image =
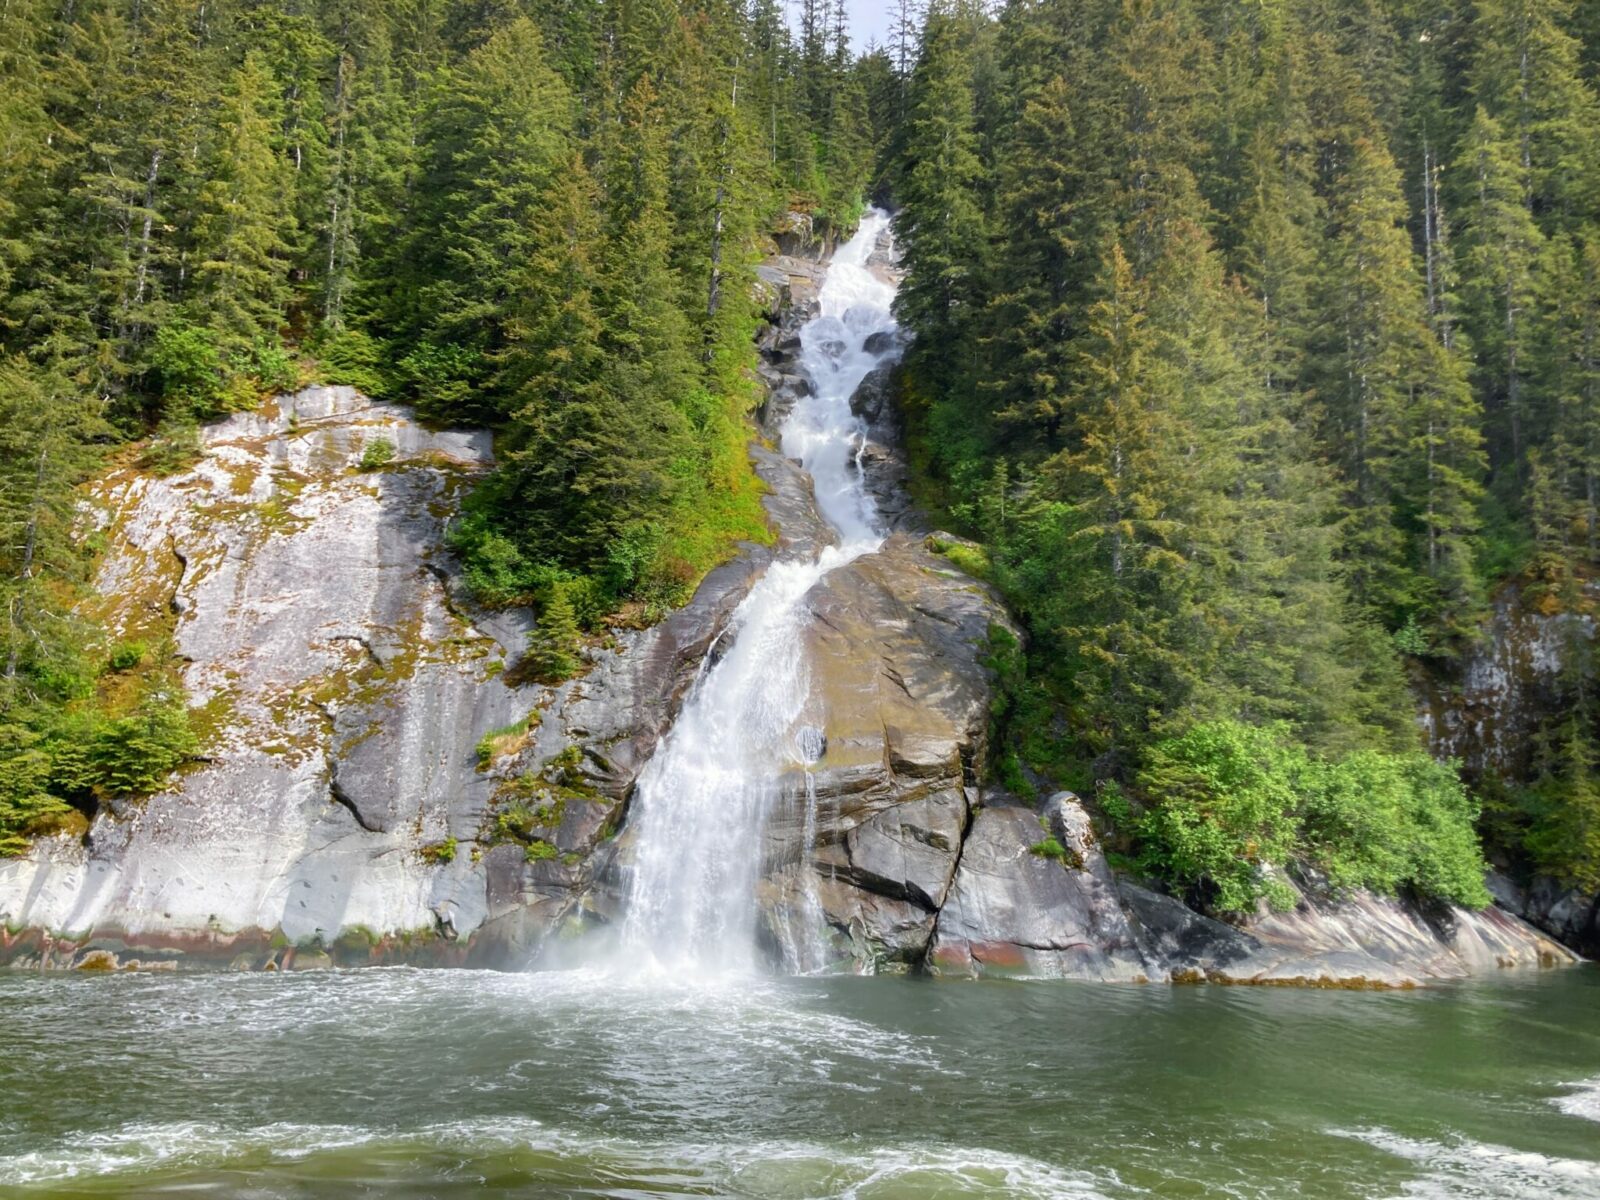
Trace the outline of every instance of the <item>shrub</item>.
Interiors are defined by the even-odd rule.
[[[581,644],[576,615],[565,587],[557,586],[541,612],[537,626],[529,636],[528,647],[521,666],[523,672],[536,681],[548,684],[559,683],[575,674],[581,664],[578,652]]]
[[[347,329],[325,336],[317,346],[321,376],[327,383],[348,385],[375,399],[383,399],[391,389],[383,366],[389,359],[389,347],[385,342],[363,331]]]
[[[471,348],[454,344],[423,342],[415,346],[397,365],[398,375],[415,397],[417,410],[426,417],[457,420],[481,413],[482,383],[490,371],[483,355]]]
[[[1233,722],[1213,722],[1154,745],[1138,778],[1139,789],[1153,802],[1137,823],[1147,864],[1164,877],[1187,887],[1206,882],[1215,888],[1215,906],[1222,911],[1244,912],[1265,894],[1278,905],[1292,901],[1281,888],[1271,888],[1261,867],[1288,861],[1297,847],[1296,784],[1308,765],[1304,752],[1286,743],[1281,726],[1255,727]]]
[[[294,390],[299,381],[295,360],[280,344],[257,342],[254,348],[251,361],[251,372],[265,391],[280,393]]]
[[[453,861],[456,856],[458,848],[457,839],[452,835],[439,842],[423,846],[417,853],[427,862],[438,865],[448,864]]]
[[[149,363],[156,376],[165,414],[169,419],[208,415],[218,410],[224,379],[222,356],[212,331],[178,318],[157,330],[151,345]]]
[[[556,846],[549,842],[541,840],[534,840],[527,845],[525,852],[525,860],[530,863],[545,861],[556,858],[559,852]]]
[[[1483,881],[1485,869],[1475,830],[1479,808],[1459,781],[1455,764],[1435,762],[1421,752],[1390,753],[1358,751],[1336,760],[1317,759],[1292,741],[1284,725],[1252,726],[1228,720],[1199,725],[1152,748],[1137,781],[1147,807],[1132,819],[1141,843],[1143,865],[1180,886],[1209,885],[1217,910],[1247,912],[1263,897],[1278,907],[1292,902],[1292,894],[1271,869],[1299,860],[1322,869],[1335,889],[1367,888],[1388,895],[1407,887],[1424,895],[1478,908],[1490,902]]]
[[[108,657],[108,670],[117,673],[129,671],[142,664],[148,652],[148,648],[144,642],[135,640],[117,643],[112,649]]]
[[[0,857],[14,856],[26,851],[31,836],[46,832],[71,818],[76,810],[51,792],[52,760],[40,735],[20,725],[0,724]]]
[[[114,796],[142,797],[162,789],[171,773],[199,748],[181,693],[158,687],[145,693],[133,713],[112,720],[86,714],[65,722],[51,737],[52,789],[63,795],[102,798]]]
[[[380,436],[366,442],[359,464],[362,471],[371,471],[380,469],[394,460],[396,453],[395,445],[389,438]]]

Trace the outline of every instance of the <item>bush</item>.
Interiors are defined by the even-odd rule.
[[[418,852],[424,861],[437,865],[447,864],[453,861],[457,855],[458,845],[457,839],[452,835],[439,842],[424,846]]]
[[[396,449],[393,441],[386,437],[379,436],[366,442],[359,464],[361,471],[371,471],[380,469],[393,461],[396,455]]]
[[[51,792],[52,760],[41,737],[35,732],[20,725],[0,724],[0,858],[25,853],[31,836],[46,832],[72,816],[76,810]]]
[[[81,714],[62,723],[50,739],[53,790],[62,795],[95,798],[149,796],[164,787],[171,773],[199,748],[181,693],[158,687],[144,694],[133,713],[109,720],[94,714]]]
[[[117,643],[112,649],[108,657],[108,670],[115,673],[126,672],[142,664],[148,652],[148,648],[144,642],[135,640]]]
[[[1336,889],[1366,888],[1387,895],[1408,887],[1423,895],[1478,908],[1490,902],[1483,881],[1485,869],[1475,830],[1479,808],[1460,783],[1454,764],[1436,763],[1420,751],[1396,754],[1361,750],[1337,760],[1317,759],[1291,740],[1287,727],[1220,721],[1201,725],[1153,747],[1137,780],[1146,808],[1133,819],[1145,867],[1178,885],[1211,887],[1214,907],[1225,912],[1248,912],[1262,897],[1279,907],[1293,902],[1292,892],[1271,871],[1298,860],[1319,867]]]
[[[387,343],[363,331],[347,329],[324,337],[317,347],[321,377],[328,383],[352,386],[373,399],[383,399],[391,389],[383,366],[389,359],[389,348]]]
[[[292,392],[300,381],[295,361],[281,345],[258,342],[254,348],[250,370],[265,391],[276,393]]]
[[[415,346],[397,365],[398,374],[415,399],[418,412],[431,419],[458,421],[482,415],[482,384],[490,372],[482,354],[471,348],[454,344],[424,342]]]
[[[575,674],[582,663],[578,654],[581,644],[576,614],[566,588],[557,586],[540,615],[538,625],[529,636],[528,648],[521,667],[528,676],[541,683],[552,684],[561,682]]]
[[[1248,912],[1264,894],[1277,905],[1293,902],[1281,886],[1272,888],[1263,866],[1287,862],[1297,849],[1297,787],[1309,764],[1303,751],[1286,743],[1282,727],[1255,727],[1233,722],[1214,722],[1153,746],[1137,784],[1152,803],[1137,825],[1147,865],[1163,877],[1185,886],[1207,883],[1215,889],[1214,907],[1224,912]]]
[[[170,419],[209,415],[218,410],[224,379],[222,357],[212,331],[178,318],[157,330],[150,349],[149,363],[157,378],[157,389],[162,398],[164,413]]]

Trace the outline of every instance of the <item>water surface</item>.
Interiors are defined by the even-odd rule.
[[[1141,1197],[1600,1197],[1600,969],[1586,967],[1406,994],[842,978],[735,978],[696,987],[592,972],[520,975],[399,969],[288,975],[0,976],[0,1195],[342,1197],[757,1197],[764,1198]]]

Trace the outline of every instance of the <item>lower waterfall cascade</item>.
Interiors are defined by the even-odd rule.
[[[824,753],[821,721],[813,709],[804,645],[807,594],[829,572],[880,547],[884,533],[875,502],[866,487],[860,458],[868,432],[850,402],[868,374],[898,352],[898,329],[892,311],[896,285],[868,264],[888,234],[889,215],[874,208],[865,215],[856,234],[836,251],[819,292],[817,314],[802,329],[800,365],[810,385],[781,425],[780,448],[809,472],[818,508],[839,539],[814,558],[776,560],[740,604],[701,672],[673,728],[639,778],[630,817],[633,852],[622,939],[634,961],[676,971],[751,970],[758,962],[755,891],[761,874],[765,827],[780,804],[807,804],[802,827],[814,831],[813,799],[803,769]],[[821,915],[813,897],[777,936],[785,970],[802,973],[820,966]]]

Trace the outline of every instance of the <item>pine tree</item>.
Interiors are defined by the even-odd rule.
[[[465,367],[469,391],[464,395],[423,397],[443,416],[458,404],[471,404],[471,390],[487,381],[486,363],[503,347],[502,328],[507,302],[507,265],[526,261],[542,194],[553,172],[565,163],[573,101],[562,79],[547,65],[537,24],[523,16],[498,29],[441,80],[424,120],[428,157],[419,186],[421,211],[414,227],[400,297],[406,310],[398,316],[404,331],[431,344],[479,354],[482,359]]]
[[[1103,256],[1097,299],[1088,311],[1076,384],[1079,399],[1072,439],[1076,448],[1057,455],[1041,468],[1049,497],[1060,505],[1060,580],[1072,580],[1051,617],[1072,658],[1072,675],[1082,692],[1083,720],[1091,725],[1102,748],[1131,745],[1188,694],[1197,665],[1189,655],[1191,639],[1182,632],[1190,598],[1184,508],[1173,502],[1173,491],[1184,486],[1183,452],[1184,430],[1164,400],[1176,386],[1145,313],[1148,299],[1119,243],[1112,242]]]
[[[16,719],[16,712],[38,702],[71,699],[83,686],[79,659],[83,634],[65,604],[81,577],[81,552],[71,532],[77,513],[76,486],[96,462],[95,442],[109,433],[90,402],[60,376],[15,359],[0,363],[0,611],[0,723]]]
[[[510,410],[503,488],[511,531],[529,559],[581,571],[599,571],[626,532],[661,509],[669,488],[670,443],[664,434],[679,427],[674,414],[657,394],[628,394],[605,346],[606,328],[598,307],[601,275],[593,256],[600,241],[597,192],[581,158],[574,156],[552,182],[538,219],[531,256],[513,280],[515,300],[499,382]]]
[[[1335,448],[1344,491],[1344,553],[1357,601],[1386,622],[1398,623],[1417,600],[1399,526],[1400,474],[1404,469],[1411,415],[1409,409],[1417,352],[1426,333],[1420,282],[1416,275],[1397,172],[1387,152],[1365,140],[1357,142],[1336,198],[1332,231],[1319,272],[1324,288],[1313,375],[1326,410],[1325,444]]]
[[[902,320],[920,332],[915,358],[934,360],[945,371],[964,358],[965,317],[979,301],[985,233],[979,199],[979,179],[983,169],[977,151],[970,44],[966,23],[945,4],[931,8],[923,34],[923,50],[911,79],[911,103],[896,223],[907,278],[897,297],[897,310]]]
[[[557,684],[569,678],[579,669],[581,643],[574,607],[565,587],[557,586],[544,606],[536,628],[530,633],[523,668],[532,679],[545,684]]]
[[[197,298],[225,354],[239,366],[257,345],[276,344],[290,294],[288,263],[295,233],[293,213],[282,203],[293,185],[288,163],[280,153],[282,117],[275,80],[263,55],[252,51],[233,75],[219,111],[215,145],[208,163],[207,182],[200,191],[195,231]]]
[[[1528,410],[1527,381],[1530,364],[1529,344],[1534,335],[1535,274],[1543,240],[1527,205],[1529,176],[1518,160],[1515,144],[1505,136],[1499,123],[1481,107],[1466,138],[1458,168],[1470,185],[1470,200],[1464,205],[1461,262],[1464,273],[1468,323],[1480,365],[1480,388],[1489,401],[1492,430],[1491,443],[1505,447],[1500,465],[1511,481],[1519,480],[1534,417]]]

